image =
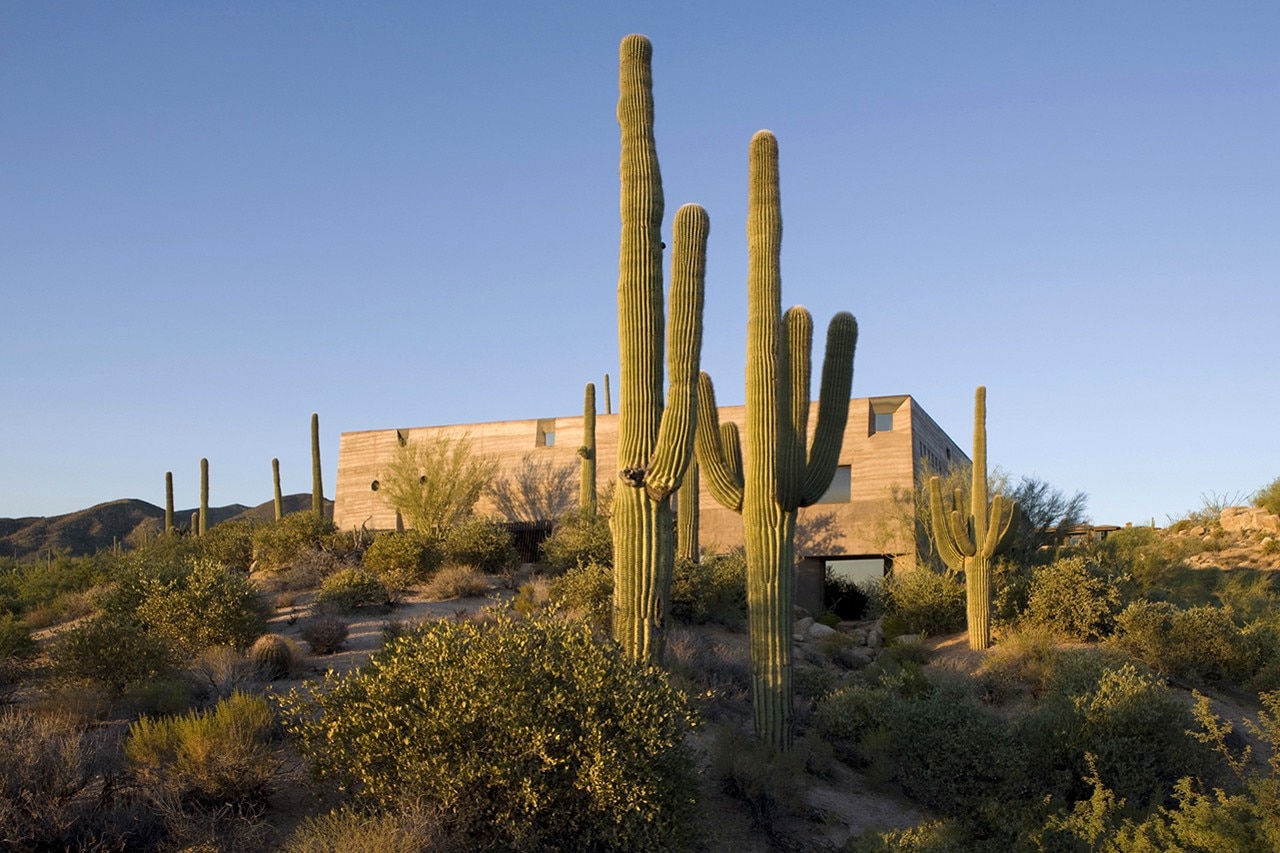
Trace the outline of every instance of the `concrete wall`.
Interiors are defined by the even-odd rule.
[[[888,554],[904,565],[913,564],[913,487],[921,469],[920,458],[928,454],[968,462],[963,452],[910,396],[851,399],[848,423],[838,463],[849,468],[848,500],[815,505],[800,511],[797,535],[797,557],[818,558]],[[581,416],[344,433],[340,440],[334,519],[339,528],[393,529],[396,513],[372,487],[401,442],[444,436],[454,439],[468,435],[477,452],[497,456],[504,467],[518,465],[526,454],[560,463],[579,465],[578,447],[582,444],[583,420]],[[742,544],[741,516],[716,504],[703,482],[700,500],[700,541],[704,550],[726,551]],[[616,415],[597,415],[597,489],[603,492],[614,476],[618,423]],[[745,430],[745,406],[721,407],[720,423],[733,422]],[[892,429],[876,431],[877,415],[892,417]],[[813,404],[810,420],[811,430],[817,416],[817,405]],[[488,513],[493,507],[482,501],[479,511]],[[548,447],[547,433],[555,434]]]

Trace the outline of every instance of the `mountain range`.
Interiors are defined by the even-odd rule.
[[[0,518],[0,555],[22,559],[53,552],[65,552],[75,557],[118,546],[131,547],[163,532],[165,509],[139,499],[119,499],[75,512],[52,517]],[[274,519],[274,501],[269,501],[252,507],[237,503],[209,509],[209,526],[237,519],[268,521]],[[284,496],[283,509],[286,514],[312,509],[310,492]],[[174,510],[174,526],[179,529],[190,529],[194,509]],[[325,500],[326,510],[331,515],[332,501]]]

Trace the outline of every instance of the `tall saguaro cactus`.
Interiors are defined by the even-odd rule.
[[[279,522],[283,516],[283,501],[280,476],[280,468],[278,458],[272,458],[273,487],[274,511],[275,521]]]
[[[209,471],[207,458],[200,458],[200,501],[198,513],[198,527],[197,536],[203,536],[207,532],[209,503]]]
[[[313,478],[312,489],[312,509],[321,520],[324,516],[323,493],[321,474],[321,461],[318,414],[314,412],[311,416],[311,442]]]
[[[968,512],[962,511],[962,496],[957,488],[950,510],[944,508],[939,477],[931,477],[929,483],[930,505],[934,534],[939,553],[948,567],[965,575],[968,637],[970,649],[983,650],[991,645],[991,560],[1004,544],[1016,512],[1016,502],[997,495],[988,503],[986,436],[986,388],[980,385],[976,390],[975,402],[972,477]]]
[[[755,729],[759,738],[783,749],[792,743],[792,654],[795,526],[798,509],[818,501],[833,480],[847,419],[858,325],[851,313],[836,313],[829,326],[814,437],[807,453],[812,317],[799,305],[781,315],[781,217],[777,141],[769,131],[759,131],[751,141],[748,228],[749,267],[746,390],[746,458],[744,467],[735,424],[719,426],[711,378],[703,373],[700,379],[697,454],[713,497],[727,507],[742,513],[747,564],[749,623]]]
[[[596,463],[596,402],[595,387],[593,383],[586,383],[584,398],[583,444],[577,449],[581,458],[580,473],[580,510],[583,514],[594,516],[597,510]]]
[[[655,142],[650,41],[642,35],[628,35],[620,45],[618,120],[621,132],[621,230],[618,295],[621,374],[617,464],[620,481],[613,505],[614,564],[613,635],[631,659],[652,663],[661,661],[665,639],[674,553],[670,496],[680,485],[694,448],[706,254],[709,219],[702,207],[687,204],[678,210],[674,222],[670,300],[671,337],[666,341],[668,397],[663,405],[664,322],[661,224],[663,217],[663,197]]]
[[[172,537],[174,530],[174,502],[173,481],[172,472],[166,472],[165,479],[166,496],[165,511],[164,532],[166,537]]]
[[[699,559],[699,520],[700,512],[699,497],[700,485],[699,466],[695,455],[688,468],[682,483],[677,493],[677,532],[676,537],[677,557],[696,563]]]

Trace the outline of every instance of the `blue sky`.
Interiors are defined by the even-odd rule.
[[[124,496],[163,504],[164,471],[173,471],[179,505],[197,502],[199,458],[209,457],[213,504],[269,500],[271,457],[280,457],[285,491],[309,491],[309,413],[320,413],[327,493],[332,494],[341,431],[577,414],[584,383],[617,374],[617,42],[631,31],[654,40],[658,145],[669,217],[685,201],[701,202],[712,215],[703,360],[725,405],[743,400],[746,150],[752,132],[766,126],[780,138],[784,222],[783,302],[807,304],[821,327],[836,310],[852,310],[862,327],[853,382],[856,397],[908,393],[968,448],[974,386],[988,385],[990,459],[1007,471],[1086,493],[1096,522],[1164,522],[1215,494],[1249,493],[1280,475],[1275,351],[1280,263],[1280,5],[1260,2],[468,3],[2,3],[0,17],[0,282],[5,320],[0,349],[0,517],[60,514]]]

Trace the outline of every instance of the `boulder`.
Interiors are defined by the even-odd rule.
[[[1275,515],[1260,507],[1229,507],[1222,510],[1220,522],[1225,531],[1246,532],[1257,530],[1280,533],[1280,516]]]
[[[808,634],[810,638],[817,639],[837,634],[838,632],[833,628],[825,624],[813,622],[808,629]]]

